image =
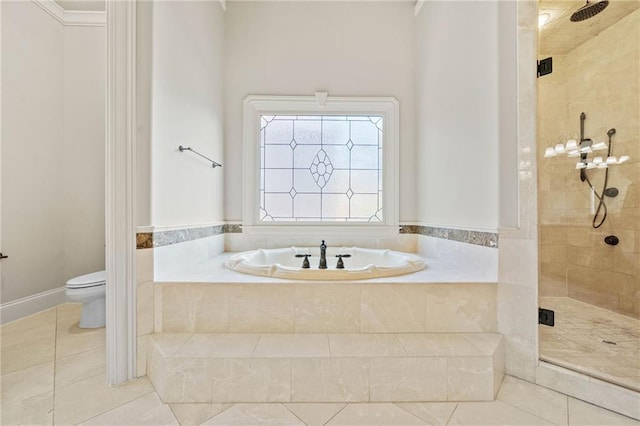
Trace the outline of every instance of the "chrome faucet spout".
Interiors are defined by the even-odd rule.
[[[319,269],[327,269],[326,252],[327,246],[324,239],[322,242],[320,246],[320,254]]]

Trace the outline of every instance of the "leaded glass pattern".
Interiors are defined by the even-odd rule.
[[[359,116],[317,115],[260,115],[260,222],[382,222],[382,205],[383,116],[375,115]]]

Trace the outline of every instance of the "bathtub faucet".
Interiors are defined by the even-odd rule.
[[[319,269],[327,269],[326,254],[326,250],[327,246],[324,239],[322,242],[320,246],[320,254]]]

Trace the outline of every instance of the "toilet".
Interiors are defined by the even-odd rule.
[[[105,300],[106,278],[106,271],[102,271],[96,272],[76,277],[69,280],[66,284],[66,289],[65,293],[68,301],[83,304],[79,328],[97,328],[105,326]]]

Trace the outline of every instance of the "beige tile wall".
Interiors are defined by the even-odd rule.
[[[538,140],[540,241],[540,296],[567,296],[640,319],[640,128],[640,11],[636,11],[594,38],[565,55],[554,55],[554,72],[538,80]],[[585,136],[596,141],[606,141],[606,131],[615,127],[612,155],[629,155],[632,161],[609,169],[609,186],[617,187],[620,192],[617,198],[607,198],[608,216],[604,224],[598,229],[593,229],[589,186],[579,180],[579,172],[575,170],[575,159],[564,156],[543,159],[544,148],[579,135],[579,116],[582,111],[586,113]],[[605,172],[601,170],[590,170],[589,175],[598,191],[602,189]],[[617,235],[621,243],[614,247],[605,244],[603,240],[606,235]]]
[[[340,333],[433,332],[494,332],[496,328],[496,287],[495,283],[397,284],[391,285],[342,283],[338,284],[304,283],[270,285],[241,283],[215,284],[164,283],[155,285],[155,294],[162,293],[161,300],[157,299],[155,332],[176,333],[313,333],[321,332]]]

